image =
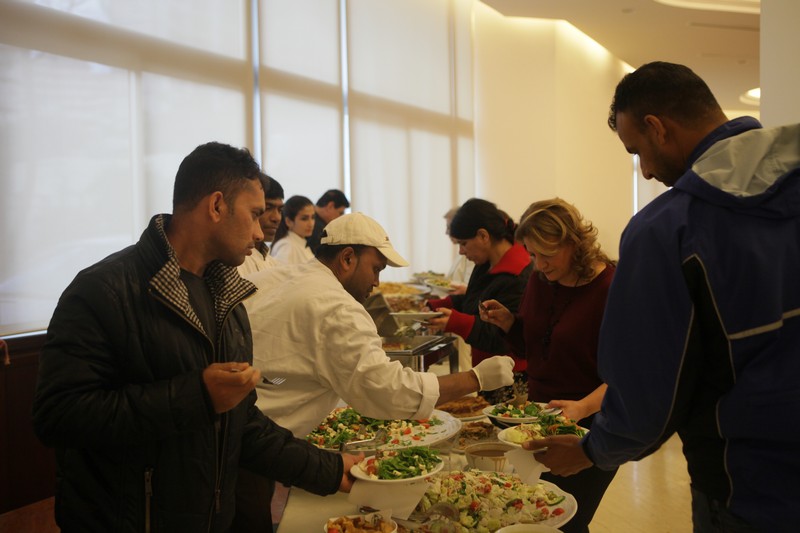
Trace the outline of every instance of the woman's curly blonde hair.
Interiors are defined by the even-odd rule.
[[[593,265],[598,262],[609,264],[615,264],[602,250],[597,240],[597,230],[590,221],[586,221],[576,207],[559,198],[553,198],[532,203],[523,214],[515,234],[516,241],[522,242],[526,238],[533,241],[534,248],[531,252],[544,255],[554,255],[560,247],[566,244],[574,244],[573,268],[579,279],[591,279],[594,271]]]

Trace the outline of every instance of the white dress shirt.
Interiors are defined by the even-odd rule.
[[[254,364],[267,377],[285,377],[286,381],[278,386],[258,384],[258,407],[278,424],[289,429],[298,437],[303,437],[320,424],[341,399],[363,415],[381,419],[418,419],[430,417],[439,396],[438,378],[434,374],[416,372],[387,357],[374,322],[363,306],[348,293],[328,267],[314,260],[302,265],[280,266],[245,276],[260,288],[254,296],[245,301],[251,324],[254,346]]]
[[[266,256],[255,248],[250,256],[246,256],[244,262],[238,268],[239,274],[243,276],[249,274],[264,270],[283,263],[279,262],[270,255],[268,247]]]
[[[312,250],[308,247],[306,239],[294,232],[290,230],[286,236],[273,244],[270,255],[282,263],[289,264],[298,264],[307,262],[314,257]]]

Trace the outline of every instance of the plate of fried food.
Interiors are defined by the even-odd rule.
[[[385,517],[380,511],[367,514],[361,515],[349,515],[330,518],[325,525],[323,531],[326,533],[397,533],[397,523],[389,517]]]
[[[470,395],[438,405],[436,409],[449,413],[463,422],[478,420],[485,417],[484,409],[491,406],[482,396],[472,396]]]
[[[488,442],[498,442],[498,428],[487,421],[474,421],[463,423],[460,431],[452,444],[451,452],[456,453],[463,453],[467,447],[473,444]]]

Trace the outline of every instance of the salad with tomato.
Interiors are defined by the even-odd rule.
[[[386,443],[383,447],[392,448],[408,447],[423,439],[431,427],[443,424],[441,420],[434,416],[428,419],[416,420],[382,420],[362,416],[354,409],[350,407],[334,409],[316,429],[306,436],[306,440],[321,448],[336,449],[343,443],[373,438],[379,429],[385,429],[388,436]]]
[[[408,479],[427,475],[442,462],[438,452],[427,447],[411,447],[398,450],[379,450],[375,456],[369,457],[358,464],[359,468],[371,479],[388,480]]]
[[[521,444],[527,441],[557,435],[574,435],[582,437],[586,434],[587,430],[577,425],[574,421],[562,416],[552,416],[534,423],[528,423],[522,424],[503,430],[501,438],[515,444]]]
[[[470,469],[462,472],[456,471],[430,478],[430,485],[417,507],[416,511],[424,512],[437,502],[447,502],[455,505],[459,512],[458,523],[455,530],[461,533],[491,533],[502,527],[518,523],[533,523],[545,521],[558,522],[558,517],[567,518],[568,507],[565,493],[549,489],[542,482],[532,485],[525,484],[514,474],[491,472]]]

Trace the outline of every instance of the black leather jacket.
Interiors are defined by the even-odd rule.
[[[33,413],[35,430],[42,442],[57,449],[56,520],[63,531],[187,532],[226,531],[232,522],[237,468],[241,467],[321,495],[336,492],[344,469],[338,455],[318,450],[272,422],[255,407],[255,392],[232,410],[218,417],[213,411],[200,373],[214,361],[252,361],[252,341],[248,319],[241,302],[256,289],[232,268],[212,263],[205,274],[215,298],[218,343],[214,347],[188,302],[188,292],[179,279],[180,270],[164,231],[169,215],[156,215],[138,243],[82,271],[63,293],[50,324],[41,359]]]

